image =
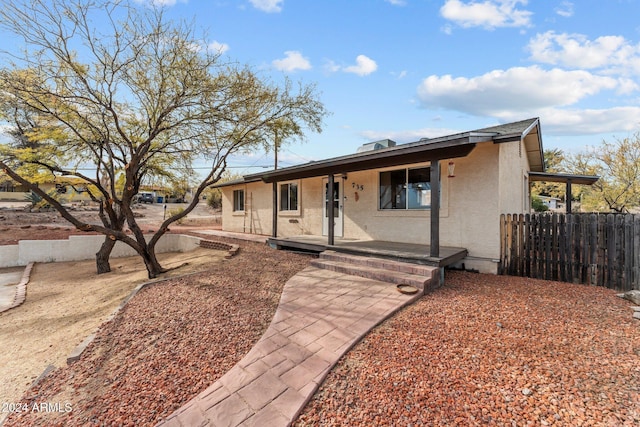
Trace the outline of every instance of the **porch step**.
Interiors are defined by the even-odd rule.
[[[401,262],[372,257],[360,256],[339,253],[332,251],[325,251],[320,254],[319,259],[312,261],[313,266],[337,272],[381,281],[394,284],[406,284],[418,288],[421,292],[437,286],[439,278],[438,269],[434,267]]]
[[[425,276],[430,277],[437,268],[432,266],[399,261],[371,256],[354,255],[330,250],[327,250],[319,254],[320,259],[343,262],[366,266],[405,273]]]

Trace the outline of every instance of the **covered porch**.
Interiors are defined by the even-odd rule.
[[[457,263],[467,256],[467,250],[463,248],[440,246],[438,256],[432,256],[430,245],[374,240],[362,240],[339,238],[335,238],[333,244],[329,244],[326,236],[308,235],[286,237],[270,237],[267,241],[271,246],[280,249],[298,250],[319,253],[325,250],[329,250],[356,255],[362,255],[443,268]]]
[[[451,248],[440,245],[440,219],[441,165],[443,161],[467,156],[479,142],[491,140],[495,133],[477,132],[467,132],[446,137],[431,139],[424,139],[413,143],[309,163],[245,177],[245,182],[261,181],[272,185],[272,217],[271,237],[267,241],[274,247],[319,252],[329,249],[336,251],[380,257],[440,267],[451,265],[466,257],[468,251],[464,248]],[[328,221],[327,230],[320,235],[279,236],[278,231],[279,211],[278,200],[278,183],[311,178],[323,177],[326,181],[325,194],[326,213],[322,217],[335,218],[343,211],[343,196],[334,197],[334,203],[328,202],[331,192],[340,181],[344,181],[349,173],[418,163],[429,162],[429,222],[427,226],[429,244],[414,244],[394,241],[366,240],[357,240],[342,237],[342,232],[336,234],[336,221]],[[365,209],[381,209],[375,206],[370,206]]]

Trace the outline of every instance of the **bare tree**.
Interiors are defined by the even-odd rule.
[[[19,130],[12,144],[0,148],[0,167],[10,178],[28,187],[48,202],[67,220],[80,230],[100,232],[106,236],[102,248],[96,255],[98,273],[110,271],[109,254],[116,241],[121,241],[133,248],[143,259],[150,278],[166,271],[156,259],[155,246],[171,223],[182,218],[194,209],[202,192],[220,179],[226,168],[229,155],[244,150],[258,149],[271,137],[274,124],[283,121],[293,124],[297,136],[303,137],[304,128],[319,132],[326,112],[313,85],[293,85],[288,79],[281,87],[262,79],[251,69],[223,61],[219,53],[208,50],[191,25],[167,21],[162,8],[144,8],[125,1],[7,0],[0,9],[0,27],[11,32],[25,43],[22,53],[4,52],[5,66],[0,72],[0,109],[5,120],[12,120],[17,130],[19,122],[14,118],[23,115],[34,118]],[[147,241],[132,212],[131,203],[145,177],[161,170],[165,173],[178,161],[188,164],[197,158],[205,159],[211,167],[195,189],[193,200],[183,211],[165,220],[157,232]],[[25,165],[59,175],[72,175],[85,179],[90,197],[99,203],[101,224],[84,223],[56,200],[39,189],[24,170]],[[119,173],[124,175],[123,186],[116,185]],[[95,173],[84,173],[88,164],[93,166]]]

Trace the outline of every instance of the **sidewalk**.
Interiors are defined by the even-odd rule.
[[[337,361],[371,329],[401,308],[419,298],[422,294],[408,295],[402,294],[391,284],[312,267],[308,267],[289,280],[285,286],[275,315],[267,331],[247,355],[226,374],[160,424],[167,427],[188,426],[288,426],[294,421]]]

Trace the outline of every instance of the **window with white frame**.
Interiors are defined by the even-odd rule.
[[[298,202],[299,198],[298,189],[298,184],[293,182],[291,183],[285,183],[280,185],[280,211],[298,211]]]
[[[234,190],[233,193],[233,211],[244,211],[245,209],[245,194],[244,190]]]
[[[431,198],[430,171],[430,167],[424,168],[402,169],[380,172],[379,177],[379,209],[383,210],[398,209],[404,210],[415,209],[429,209]]]

